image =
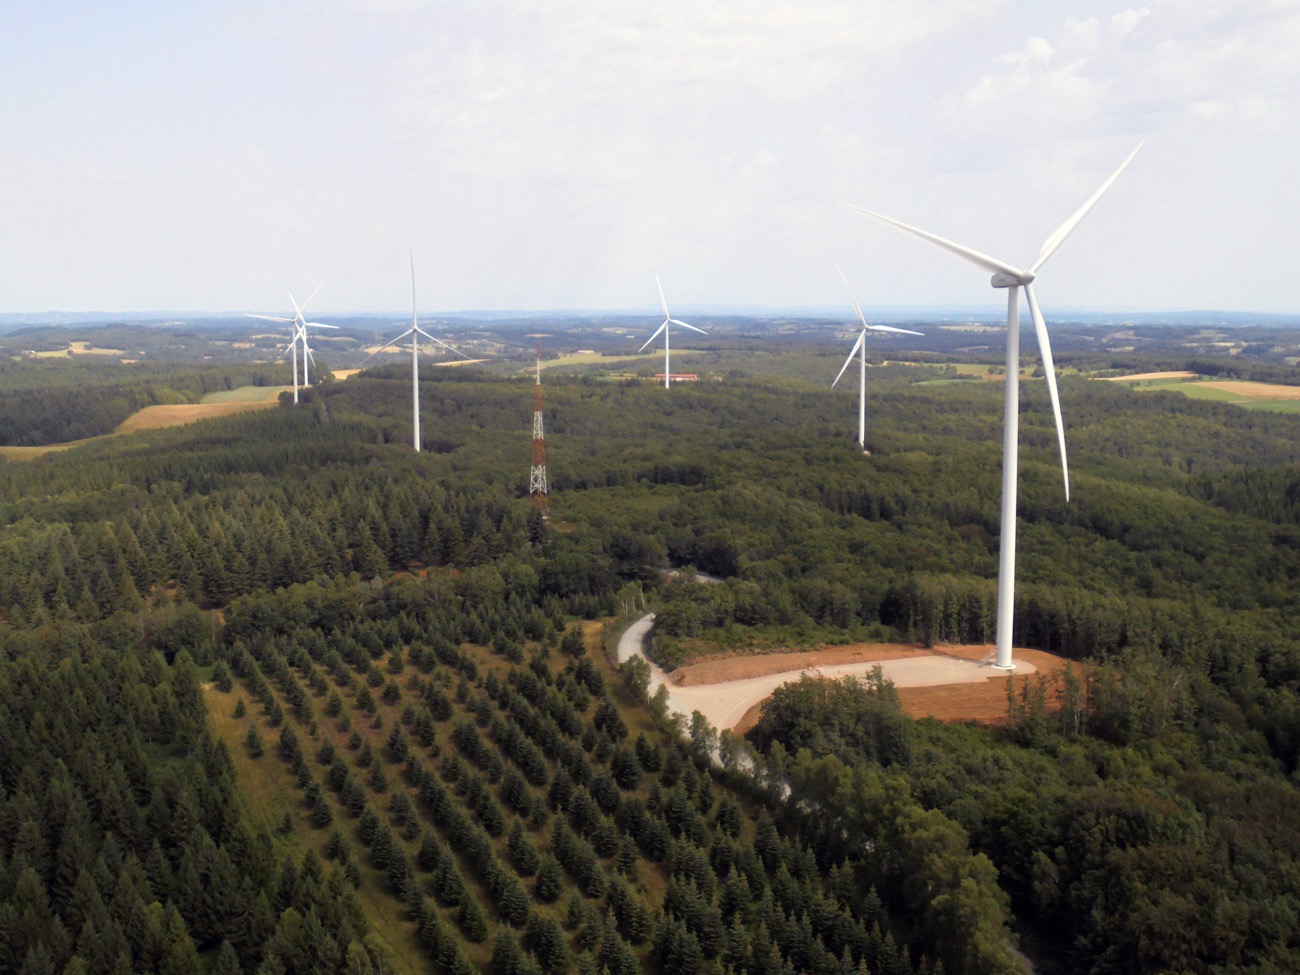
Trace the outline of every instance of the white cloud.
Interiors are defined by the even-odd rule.
[[[1109,25],[1110,34],[1112,38],[1119,39],[1126,37],[1136,29],[1143,19],[1149,16],[1151,12],[1149,8],[1144,7],[1139,10],[1130,8],[1117,13],[1111,17]]]
[[[1001,63],[1010,65],[1018,70],[1025,70],[1037,65],[1046,65],[1050,63],[1055,52],[1053,47],[1046,39],[1039,37],[1031,37],[1026,40],[1024,48],[1021,52],[1011,52],[1000,55],[996,60]]]

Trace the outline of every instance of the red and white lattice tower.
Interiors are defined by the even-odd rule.
[[[535,397],[535,407],[533,417],[533,435],[529,485],[530,503],[541,512],[543,518],[548,517],[548,485],[543,424],[542,395],[540,380],[540,345],[537,354]]]

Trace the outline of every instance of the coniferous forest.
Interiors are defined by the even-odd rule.
[[[787,684],[745,737],[665,715],[638,666],[614,667],[609,652],[624,624],[655,610],[657,662],[860,641],[990,642],[995,623],[1002,384],[946,378],[939,365],[892,366],[872,373],[869,458],[855,446],[855,397],[825,388],[840,352],[812,347],[786,372],[759,355],[701,360],[705,381],[668,390],[640,380],[545,374],[551,518],[542,520],[527,499],[533,380],[490,371],[435,371],[422,381],[423,452],[410,450],[410,376],[393,366],[305,390],[298,405],[104,440],[0,467],[0,971],[43,973],[773,973],[1273,973],[1300,969],[1300,440],[1300,419],[1069,377],[1063,380],[1073,500],[1063,501],[1051,414],[1041,382],[1023,386],[1017,642],[1079,662],[1057,683],[1017,677],[1000,727],[911,720],[885,679]],[[39,422],[23,441],[22,410],[0,411],[8,443],[51,443],[63,402],[133,405],[269,379],[258,367],[167,367],[146,382],[67,371],[66,382],[33,381],[17,363],[0,380]],[[684,566],[722,580],[699,586]]]

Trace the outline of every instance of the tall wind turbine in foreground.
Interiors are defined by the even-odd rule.
[[[665,347],[664,352],[665,356],[664,381],[666,389],[670,387],[671,372],[670,365],[670,325],[678,325],[702,334],[708,334],[701,329],[682,321],[672,319],[669,314],[661,283],[656,274],[656,280],[661,298],[661,302],[665,317],[664,321],[646,342],[638,351],[642,351],[651,344],[660,333],[664,333]]]
[[[1033,263],[1025,270],[884,215],[848,204],[844,205],[923,239],[991,273],[993,288],[1008,288],[1006,379],[1005,383],[1001,521],[998,587],[998,607],[995,667],[1011,670],[1013,625],[1018,455],[1019,325],[1018,292],[1023,286],[1036,331],[1057,430],[1067,502],[1069,498],[1069,480],[1063,424],[1048,333],[1033,292],[1032,284],[1038,272],[1124,170],[1141,148],[1141,142],[1119,167],[1084,204],[1047,237]]]
[[[420,452],[420,410],[419,399],[418,338],[422,335],[431,341],[468,360],[470,357],[420,328],[417,318],[413,258],[412,254],[411,259],[412,302],[412,327],[374,351],[367,360],[385,349],[394,345],[407,336],[411,336],[413,406],[413,447],[416,452]]]
[[[862,329],[840,372],[832,383],[833,389],[847,369],[856,353],[860,356],[859,432],[858,438],[861,449],[867,454],[865,437],[866,429],[866,373],[865,342],[867,331],[879,331],[920,336],[924,333],[905,329],[881,325],[869,325],[866,321],[857,299],[840,266],[835,265],[852,299],[854,307],[860,320]]]
[[[251,314],[246,316],[259,319],[291,324],[291,340],[284,350],[291,353],[293,361],[293,402],[298,404],[299,382],[298,357],[297,347],[301,343],[303,350],[303,386],[310,386],[308,362],[314,360],[307,339],[307,327],[337,329],[337,326],[305,321],[305,309],[319,290],[319,285],[300,307],[290,291],[289,296],[295,311],[295,316],[291,318]]]

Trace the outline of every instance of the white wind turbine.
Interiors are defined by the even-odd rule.
[[[297,346],[301,343],[303,350],[303,386],[310,386],[308,362],[315,360],[307,343],[307,327],[338,329],[338,326],[305,321],[304,311],[319,290],[319,285],[300,307],[290,291],[289,296],[296,315],[292,318],[251,314],[246,316],[259,319],[291,324],[291,340],[284,350],[291,353],[293,361],[293,400],[295,404],[299,402],[299,379]]]
[[[413,258],[412,254],[411,259],[412,302],[412,327],[374,351],[367,359],[398,343],[409,334],[411,338],[413,410],[413,447],[416,452],[420,452],[420,410],[419,399],[418,338],[422,335],[431,341],[468,360],[470,357],[420,328],[417,318]]]
[[[658,336],[661,332],[664,334],[665,346],[664,352],[665,358],[664,376],[665,388],[669,388],[671,372],[670,365],[670,325],[677,325],[705,335],[709,334],[703,330],[680,320],[672,319],[669,314],[661,283],[656,274],[656,280],[661,298],[661,302],[665,317],[664,321],[638,351],[644,351]]]
[[[869,325],[866,321],[857,299],[840,266],[836,264],[837,270],[850,294],[862,328],[853,347],[839,373],[832,383],[832,389],[843,376],[856,353],[860,357],[859,424],[858,441],[864,453],[867,453],[865,438],[866,428],[866,376],[865,339],[868,331],[879,331],[920,336],[924,334],[911,330],[881,325]]]
[[[1019,364],[1019,320],[1018,291],[1023,287],[1034,323],[1056,425],[1067,503],[1069,499],[1069,480],[1063,424],[1048,333],[1033,292],[1032,284],[1038,272],[1124,170],[1143,145],[1141,141],[1119,167],[1088,200],[1047,237],[1033,263],[1025,270],[928,232],[875,212],[848,204],[844,205],[923,239],[991,273],[993,288],[1008,288],[1006,378],[1005,383],[1001,521],[999,551],[998,604],[995,667],[1002,669],[1013,669],[1011,646],[1013,631],[1018,454]]]

